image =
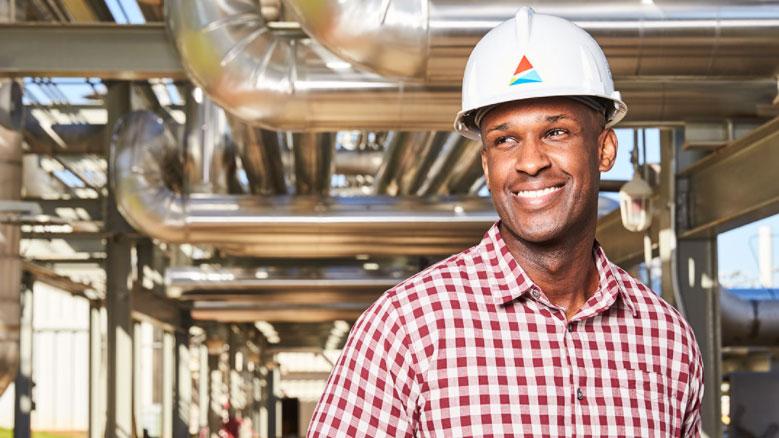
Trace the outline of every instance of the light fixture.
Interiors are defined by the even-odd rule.
[[[642,178],[640,168],[638,162],[638,143],[636,140],[631,159],[634,170],[633,177],[620,189],[619,196],[621,219],[624,227],[628,230],[634,232],[642,232],[647,230],[651,225],[653,213],[652,197],[653,193],[652,189],[646,181]]]

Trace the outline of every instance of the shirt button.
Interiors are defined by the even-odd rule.
[[[535,289],[532,289],[531,294],[534,299],[539,299],[540,295],[539,291]]]
[[[573,323],[569,323],[567,328],[569,332],[573,332],[574,330],[574,325]]]
[[[576,394],[577,400],[581,400],[585,397],[584,396],[583,392],[581,388],[577,388],[577,392]]]

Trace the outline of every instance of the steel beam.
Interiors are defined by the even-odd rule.
[[[779,160],[779,118],[776,118],[723,148],[714,152],[685,169],[680,175],[680,183],[686,190],[687,198],[682,200],[679,213],[680,224],[684,230],[684,236],[712,236],[717,234],[774,214],[779,213],[779,186],[776,182],[776,164]]]
[[[164,77],[184,79],[185,75],[178,60],[178,56],[169,40],[163,24],[128,25],[102,24],[53,24],[36,22],[35,24],[23,23],[0,25],[0,54],[0,76],[100,77],[106,79],[139,80]]]
[[[175,301],[160,296],[150,291],[144,289],[136,288],[132,293],[132,313],[133,317],[140,320],[147,319],[153,320],[155,324],[171,329],[182,329],[184,323],[182,307]]]

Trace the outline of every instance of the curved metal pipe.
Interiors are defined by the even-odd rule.
[[[221,106],[241,119],[273,130],[296,131],[336,131],[340,129],[390,129],[400,126],[410,129],[429,125],[431,109],[441,105],[452,108],[459,104],[459,91],[453,87],[446,93],[420,86],[410,86],[386,80],[377,75],[354,70],[313,42],[268,29],[254,0],[198,1],[194,6],[190,0],[170,0],[165,3],[168,26],[189,76]],[[437,117],[450,126],[451,113]],[[372,110],[365,111],[368,103]]]
[[[716,76],[767,77],[774,75],[779,54],[779,3],[774,1],[758,3],[748,1],[727,5],[709,2],[657,0],[650,5],[620,0],[591,2],[538,0],[522,3],[534,7],[538,12],[562,16],[575,21],[592,35],[604,49],[616,79],[634,76]],[[459,83],[469,53],[478,40],[493,27],[513,16],[519,6],[514,0],[492,0],[476,9],[467,0],[284,0],[306,32],[334,53],[349,62],[388,77],[440,83]]]
[[[0,224],[0,395],[13,380],[18,370],[20,325],[21,259],[19,252],[20,229],[18,225]],[[19,200],[21,196],[22,170],[22,92],[19,84],[10,80],[2,80],[0,84],[0,200]]]
[[[145,234],[163,241],[218,245],[234,253],[248,253],[270,257],[315,257],[366,254],[451,254],[476,242],[497,217],[488,199],[476,198],[433,199],[284,197],[270,198],[229,195],[192,195],[186,198],[165,186],[163,169],[166,156],[176,151],[175,138],[162,119],[149,112],[133,112],[121,119],[115,130],[111,146],[113,150],[112,173],[118,208],[130,224]]]
[[[432,47],[423,57],[431,64],[429,76],[455,78],[449,85],[411,85],[385,79],[378,75],[359,71],[329,53],[316,42],[267,28],[254,0],[191,1],[187,0],[170,0],[165,2],[168,26],[189,76],[220,105],[241,119],[274,130],[297,131],[334,131],[346,129],[387,130],[451,130],[452,121],[460,105],[459,79],[466,53],[484,31],[495,23],[469,15],[474,9],[453,1],[459,8],[447,9],[456,19],[429,23],[445,46],[450,43],[453,49]],[[664,122],[762,116],[760,110],[772,111],[770,104],[776,92],[776,81],[771,72],[770,79],[744,80],[742,76],[757,75],[774,69],[779,52],[779,21],[766,20],[685,22],[634,22],[593,22],[612,39],[604,45],[614,47],[613,60],[617,85],[631,109],[626,121]],[[409,21],[408,30],[416,30],[417,15],[397,13],[393,19],[400,32],[403,28],[401,17]],[[696,76],[687,79],[647,78],[645,74],[664,74],[669,72]],[[404,64],[388,51],[370,49],[392,65]],[[493,6],[475,10],[504,18]],[[729,80],[710,78],[731,73],[740,77]],[[322,2],[321,12],[325,13],[335,2]],[[676,41],[683,37],[690,41],[690,48]],[[364,44],[376,48],[375,42],[366,38]],[[450,58],[438,52],[455,53]],[[354,24],[354,29],[363,29],[363,25]],[[645,57],[652,53],[656,62]],[[627,62],[619,61],[622,52]],[[763,102],[767,108],[755,108]]]

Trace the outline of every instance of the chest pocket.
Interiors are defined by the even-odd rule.
[[[592,370],[587,375],[587,383],[589,387],[585,392],[589,397],[582,405],[582,414],[614,419],[608,425],[613,425],[621,430],[621,436],[667,436],[676,421],[669,416],[670,388],[666,376],[654,372],[638,369],[621,368]],[[605,435],[611,435],[610,431],[600,431]]]

